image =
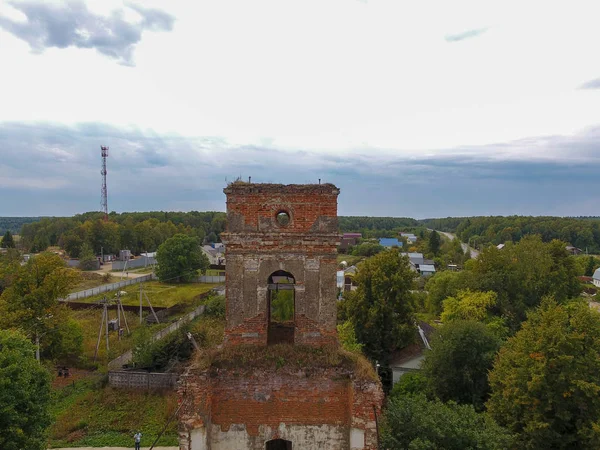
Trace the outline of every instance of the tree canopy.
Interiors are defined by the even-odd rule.
[[[553,240],[560,240],[582,249],[587,249],[591,252],[600,252],[600,218],[596,217],[564,218],[565,217],[501,216],[491,216],[489,217],[473,217],[434,219],[429,219],[421,221],[425,226],[443,231],[455,232],[463,242],[469,242],[476,247],[480,248],[488,244],[502,244],[508,242],[519,242],[524,236],[539,234],[544,242],[549,242]]]
[[[417,274],[409,268],[408,258],[401,256],[397,250],[391,249],[382,252],[368,259],[361,264],[355,279],[358,286],[356,290],[345,294],[345,299],[341,306],[343,313],[352,325],[359,341],[363,344],[366,355],[372,359],[380,361],[383,365],[387,365],[391,356],[392,352],[409,344],[413,341],[414,337],[413,297],[411,291]]]
[[[1,241],[0,242],[0,247],[7,248],[15,248],[15,242],[13,237],[10,231],[8,230],[7,230],[4,235]]]
[[[59,256],[52,253],[42,253],[30,259],[26,264],[15,269],[11,276],[10,283],[0,297],[0,325],[4,328],[13,328],[21,330],[34,341],[39,338],[41,342],[42,355],[54,359],[69,359],[76,358],[81,350],[81,330],[79,325],[69,321],[69,313],[66,307],[60,304],[58,300],[66,296],[79,279],[79,274],[75,270],[65,267],[65,263]]]
[[[159,247],[156,257],[158,263],[158,267],[156,273],[161,281],[189,281],[198,275],[197,270],[206,270],[209,266],[209,262],[207,256],[202,252],[200,240],[196,237],[192,237],[181,234],[178,234],[168,239]]]
[[[50,402],[50,375],[42,365],[38,364],[34,357],[34,347],[24,335],[15,331],[5,330],[0,330],[0,447],[4,450],[43,450],[47,448],[45,436],[45,430],[50,424],[49,406]]]
[[[175,212],[109,213],[109,222],[103,221],[103,213],[93,212],[76,215],[72,217],[62,217],[44,218],[31,223],[25,222],[21,229],[22,243],[25,249],[34,252],[44,251],[49,246],[60,246],[73,258],[79,257],[82,245],[87,242],[95,254],[99,254],[102,248],[105,254],[116,253],[122,249],[129,249],[135,254],[148,251],[154,251],[167,239],[179,233],[204,239],[206,235],[212,233],[216,240],[225,227],[226,215],[220,212],[201,212],[193,211],[188,213]]]
[[[519,448],[546,449],[600,448],[600,315],[589,308],[586,303],[577,302],[563,306],[549,299],[540,308],[531,313],[519,332],[509,340],[501,350],[490,374],[491,396],[486,406],[490,414],[501,424],[518,434]]]
[[[448,403],[443,403],[437,400],[429,401],[422,395],[404,395],[392,398],[389,402],[384,415],[382,426],[381,448],[399,450],[505,450],[511,447],[512,436],[483,413],[478,413],[469,405],[458,405],[452,402]]]
[[[482,409],[489,393],[488,372],[491,368],[496,354],[501,344],[499,337],[491,330],[480,322],[459,320],[447,323],[440,327],[431,340],[432,350],[427,352],[423,365],[423,373],[427,380],[431,392],[442,401],[452,400],[464,404],[472,404],[478,411]]]

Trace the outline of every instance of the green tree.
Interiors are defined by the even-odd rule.
[[[407,395],[424,394],[428,393],[428,379],[420,372],[408,372],[410,373],[403,374],[394,385],[390,393],[390,398],[399,398]]]
[[[20,267],[20,253],[15,249],[10,249],[5,253],[0,253],[0,296],[6,288],[12,284],[14,278]]]
[[[590,256],[591,257],[587,258],[587,262],[584,275],[589,277],[593,276],[594,272],[596,268],[596,261],[594,257]]]
[[[438,315],[442,312],[444,300],[449,297],[456,296],[460,290],[467,289],[470,285],[471,272],[466,270],[461,272],[443,271],[438,272],[427,281],[425,288],[428,293],[426,304],[429,312],[433,314]]]
[[[15,244],[14,239],[10,231],[7,230],[2,239],[0,243],[0,247],[7,248],[15,248]]]
[[[82,270],[93,270],[97,269],[98,265],[98,261],[90,245],[86,243],[84,243],[81,248],[79,252],[79,268]]]
[[[488,374],[501,343],[497,335],[483,324],[475,321],[453,321],[443,325],[431,339],[432,350],[427,352],[423,365],[423,372],[428,381],[431,392],[441,400],[446,401],[452,400],[460,403],[473,405],[476,409],[481,410],[489,392]]]
[[[0,330],[0,447],[4,450],[43,450],[47,448],[45,432],[51,421],[49,412],[50,398],[50,373],[34,359],[34,347],[25,336],[15,331],[7,330]]]
[[[189,281],[197,276],[198,270],[205,271],[209,266],[209,262],[207,256],[202,252],[199,238],[188,236],[181,234],[177,234],[168,239],[159,247],[156,255],[158,266],[156,273],[160,280],[185,281]]]
[[[479,257],[470,264],[472,277],[468,287],[478,291],[494,291],[498,296],[498,300],[495,315],[506,317],[513,330],[517,329],[521,322],[525,319],[527,310],[537,307],[545,296],[552,296],[560,303],[578,295],[580,286],[576,277],[577,271],[574,258],[570,257],[563,242],[555,241],[543,243],[540,236],[527,236],[516,244],[508,243],[501,251],[494,246],[487,247],[480,253]]]
[[[428,248],[431,253],[435,256],[437,256],[440,250],[441,242],[440,236],[439,236],[438,232],[434,230],[430,233],[428,241]]]
[[[343,315],[352,323],[358,339],[364,346],[364,350],[367,356],[373,360],[377,360],[385,367],[388,363],[392,352],[409,344],[414,340],[413,296],[410,291],[413,287],[416,273],[410,269],[408,258],[400,256],[397,250],[387,250],[368,259],[361,264],[355,279],[358,285],[356,290],[348,293],[342,305]]]
[[[467,289],[459,292],[455,297],[448,297],[443,302],[443,311],[441,315],[441,321],[446,322],[453,320],[471,320],[483,322],[489,317],[491,308],[496,305],[497,299],[496,293],[491,291],[487,292],[483,292],[471,291]]]
[[[530,314],[522,328],[501,350],[490,374],[491,396],[486,405],[490,414],[501,424],[518,434],[518,448],[547,449],[600,448],[600,315],[589,308],[585,301],[562,305],[547,299],[542,306]]]
[[[424,395],[406,395],[392,398],[389,402],[384,415],[382,425],[381,448],[399,450],[505,450],[511,447],[512,437],[508,432],[499,426],[484,413],[477,413],[471,405],[458,405],[452,402],[444,404],[438,400],[428,401]]]
[[[346,321],[341,324],[337,325],[338,336],[340,343],[344,349],[348,351],[357,353],[361,353],[363,345],[358,342],[354,329],[351,322]]]
[[[35,342],[41,342],[42,353],[48,353],[48,344],[54,341],[54,348],[51,352],[52,356],[58,358],[62,357],[62,352],[56,344],[59,340],[54,334],[67,333],[73,328],[67,324],[69,313],[65,306],[60,304],[58,300],[65,297],[79,280],[79,274],[75,270],[67,268],[63,260],[57,255],[50,253],[42,253],[30,259],[24,266],[20,266],[12,278],[11,285],[5,289],[0,298],[0,327],[20,329]],[[70,338],[64,337],[66,343]]]

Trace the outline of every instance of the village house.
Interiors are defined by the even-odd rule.
[[[400,242],[397,238],[380,238],[379,241],[379,245],[380,245],[387,248],[398,247],[402,247],[404,243]]]
[[[408,243],[413,244],[415,244],[417,241],[418,237],[414,234],[412,233],[402,232],[401,231],[400,236],[406,238]]]
[[[395,353],[390,364],[392,371],[393,381],[394,385],[404,374],[412,372],[417,372],[421,370],[421,366],[425,357],[425,350],[431,349],[429,341],[435,330],[432,326],[420,320],[417,324],[417,337],[416,342]]]
[[[596,287],[600,287],[600,268],[596,269],[592,277],[592,281],[593,283]]]
[[[340,250],[346,250],[350,247],[357,245],[361,238],[362,238],[362,234],[360,233],[344,233],[342,236],[340,243],[340,247],[339,245]]]

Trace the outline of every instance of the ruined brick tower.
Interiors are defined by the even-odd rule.
[[[227,324],[226,335],[228,345],[241,343],[263,345],[283,342],[316,345],[335,342],[336,333],[336,248],[339,243],[337,215],[337,198],[340,191],[333,185],[289,185],[233,183],[224,190],[227,197],[227,232],[220,235],[226,246],[226,277]],[[278,317],[275,302],[287,311],[287,317]]]
[[[336,247],[339,242],[337,215],[338,188],[331,184],[302,185],[255,184],[236,182],[224,188],[227,199],[227,231],[220,236],[226,247],[226,324],[224,345],[197,358],[181,377],[178,392],[183,403],[179,418],[180,450],[375,450],[377,446],[376,415],[380,412],[383,396],[380,383],[370,364],[361,356],[347,353],[339,348],[336,333]]]

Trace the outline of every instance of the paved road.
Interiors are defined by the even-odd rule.
[[[468,244],[461,242],[461,246],[464,252],[466,252],[468,248],[469,249],[471,253],[471,257],[476,259],[479,255],[479,251],[471,247],[470,248]],[[456,239],[456,235],[446,232],[438,231],[438,233],[442,234],[449,238],[451,240],[452,240]]]

